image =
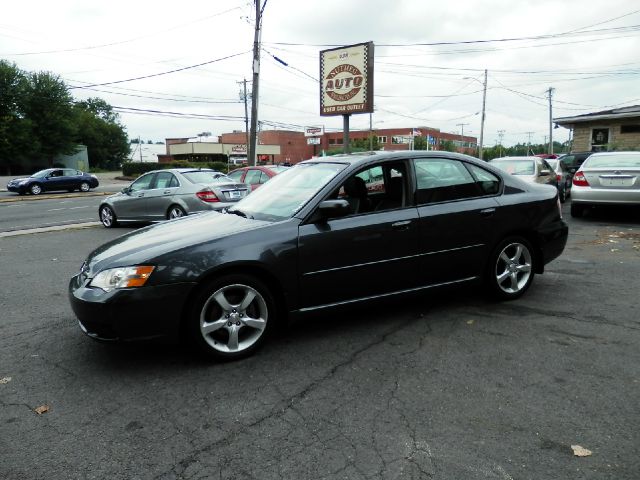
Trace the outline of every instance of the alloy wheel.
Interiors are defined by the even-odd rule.
[[[506,245],[501,251],[497,258],[495,269],[495,277],[498,288],[508,295],[517,295],[527,287],[532,274],[532,256],[529,247],[523,243],[513,242]]]

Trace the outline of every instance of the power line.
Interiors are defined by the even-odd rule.
[[[117,84],[161,76],[195,68],[225,60],[249,53],[249,51],[239,53],[197,64],[168,71],[138,77],[115,81],[91,84],[92,85],[71,87],[69,89],[86,89],[93,87]]]

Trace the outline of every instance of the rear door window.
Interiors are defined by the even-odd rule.
[[[435,203],[479,196],[480,192],[475,180],[462,162],[455,160],[434,158],[414,159],[417,184],[417,199],[419,204]]]

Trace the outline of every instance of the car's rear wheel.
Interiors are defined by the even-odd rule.
[[[242,274],[231,274],[219,278],[200,289],[193,302],[193,307],[187,319],[187,327],[190,339],[200,352],[209,357],[220,360],[233,360],[249,356],[263,344],[272,328],[275,305],[271,294],[266,286],[256,278]]]
[[[82,182],[80,185],[80,191],[84,192],[88,192],[90,190],[90,186],[89,183],[85,182]]]
[[[117,219],[116,215],[114,211],[109,205],[104,205],[100,207],[99,213],[100,219],[103,225],[107,228],[112,228],[117,226]]]
[[[38,195],[42,193],[42,188],[39,184],[35,183],[36,184],[32,184],[29,188],[30,193],[33,195]]]
[[[585,207],[582,205],[572,203],[570,212],[572,217],[579,218],[583,216]]]
[[[182,217],[186,215],[186,213],[184,209],[178,205],[172,205],[168,210],[167,215],[167,219],[173,219]]]
[[[524,294],[531,284],[535,275],[533,267],[534,256],[532,245],[524,238],[515,236],[503,240],[492,253],[487,274],[487,281],[491,291],[495,297],[501,300],[511,300],[519,297]]]

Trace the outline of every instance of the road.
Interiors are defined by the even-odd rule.
[[[292,326],[250,359],[231,363],[205,363],[180,345],[132,344],[116,345],[95,343],[80,332],[66,298],[66,284],[92,248],[132,229],[87,228],[0,238],[0,478],[5,479],[265,479],[599,479],[637,479],[640,471],[640,323],[636,302],[640,272],[640,221],[602,214],[570,221],[570,238],[565,254],[550,264],[523,299],[507,303],[488,302],[479,292],[461,289],[309,318]],[[571,445],[579,445],[593,452],[589,457],[574,457]]]

